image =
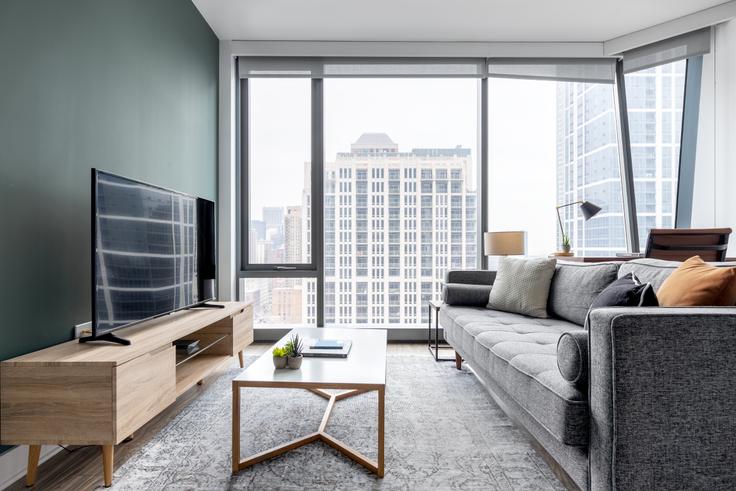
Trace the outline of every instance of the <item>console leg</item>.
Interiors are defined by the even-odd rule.
[[[28,452],[27,477],[26,475],[26,486],[33,486],[35,483],[37,475],[37,471],[41,449],[41,445],[29,445]]]
[[[456,352],[455,353],[455,360],[456,368],[459,370],[461,370],[462,366],[462,358],[460,354]]]
[[[108,487],[112,485],[113,468],[114,448],[114,445],[103,445],[102,448],[103,462],[103,466],[104,486]]]
[[[240,368],[244,368],[244,354],[242,350],[238,352],[238,355]]]

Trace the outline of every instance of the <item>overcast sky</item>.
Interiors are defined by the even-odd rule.
[[[556,232],[555,198],[556,136],[556,98],[554,82],[490,79],[490,147],[491,179],[489,195],[491,230],[528,230],[530,255],[545,255],[555,250]],[[337,152],[349,151],[351,145],[363,132],[385,132],[398,144],[401,152],[418,147],[450,148],[460,145],[471,150],[473,159],[477,159],[478,97],[478,81],[467,79],[327,79],[324,83],[325,117],[325,156],[332,161]],[[309,160],[310,81],[306,79],[250,79],[251,119],[250,123],[251,193],[252,218],[260,219],[262,206],[300,205],[304,182],[303,163]]]

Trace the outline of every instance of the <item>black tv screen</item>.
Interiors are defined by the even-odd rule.
[[[93,335],[96,337],[128,325],[199,304],[214,298],[215,268],[215,229],[214,202],[93,169],[92,174],[92,313]]]

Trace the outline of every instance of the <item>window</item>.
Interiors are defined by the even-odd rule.
[[[546,255],[560,248],[562,235],[568,233],[576,254],[608,256],[627,249],[622,189],[621,158],[614,98],[617,69],[626,69],[627,100],[633,176],[626,189],[634,188],[641,243],[652,227],[673,227],[680,170],[683,184],[692,181],[692,164],[679,167],[686,61],[650,67],[651,51],[670,57],[681,37],[624,55],[623,63],[606,60],[448,60],[427,66],[426,60],[375,60],[239,58],[241,79],[240,151],[240,298],[256,303],[256,325],[296,324],[412,326],[426,322],[425,302],[440,295],[442,279],[448,268],[476,268],[480,263],[479,230],[527,230],[529,255]],[[603,209],[587,222],[576,205],[561,210],[562,234],[558,229],[555,205],[589,200]],[[711,39],[705,29],[687,40],[688,57],[706,53]],[[487,181],[479,182],[479,139],[488,143]],[[700,73],[691,57],[691,76]],[[683,143],[695,140],[688,128]]]
[[[241,278],[239,286],[239,300],[253,302],[254,308],[254,327],[265,327],[269,325],[315,325],[317,316],[316,307],[316,280],[312,278]]]
[[[244,270],[256,272],[255,277],[240,277],[238,293],[240,300],[254,302],[254,327],[274,325],[315,325],[317,318],[317,282],[315,278],[294,277],[292,269],[304,270],[304,276],[314,275],[313,256],[311,248],[312,221],[311,172],[311,81],[307,79],[255,78],[247,82],[248,131],[246,148],[247,188],[244,194],[247,213],[247,239],[241,246],[245,252],[243,260]],[[335,242],[323,244],[328,257],[335,258]],[[324,226],[333,229],[338,226],[332,222]],[[334,264],[326,264],[324,268],[335,268]]]
[[[355,230],[372,234],[370,259],[359,263],[337,262],[334,269],[325,270],[325,291],[334,291],[334,316],[326,316],[324,323],[348,326],[367,322],[373,325],[418,325],[422,323],[422,300],[405,292],[415,292],[423,288],[435,293],[448,267],[473,268],[477,266],[475,217],[478,81],[471,79],[326,79],[324,83],[325,175],[324,222],[335,224],[334,228],[325,228],[325,243],[332,243],[348,257],[360,257],[359,243],[354,236],[343,236],[343,230]],[[327,206],[350,194],[355,201],[376,204],[367,208]],[[346,191],[344,185],[351,179],[334,171],[339,168],[352,169],[352,174],[361,178],[354,192]],[[349,308],[355,304],[358,290],[362,298],[370,298],[370,309],[359,310]],[[449,255],[450,231],[457,246],[451,260],[435,262],[435,258]],[[448,220],[448,195],[453,197],[453,220]]]
[[[625,77],[626,93],[631,140],[631,149],[640,247],[644,246],[651,228],[671,228],[675,226],[674,215],[676,203],[679,163],[681,127],[687,62],[683,60],[629,73]]]
[[[281,264],[310,263],[311,253],[304,238],[309,232],[309,212],[310,126],[311,110],[310,81],[306,79],[264,79],[250,79],[248,88],[249,100],[249,122],[248,169],[249,185],[248,194],[249,206],[248,261],[252,264]]]
[[[489,84],[489,230],[526,230],[528,235],[528,255],[545,255],[561,248],[561,236],[555,213],[555,206],[581,200],[588,200],[603,208],[599,214],[586,222],[575,205],[560,210],[565,231],[571,237],[573,250],[579,255],[606,256],[626,250],[616,129],[613,99],[613,85],[585,83],[491,78]]]

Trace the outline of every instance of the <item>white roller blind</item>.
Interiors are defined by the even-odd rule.
[[[241,78],[267,77],[346,78],[351,77],[424,77],[441,78],[445,77],[478,78],[489,76],[498,77],[568,81],[603,83],[614,83],[615,59],[509,59],[461,58],[350,58],[325,57],[321,58],[276,57],[238,57],[239,73]]]
[[[705,28],[700,30],[691,32],[628,51],[623,53],[623,61],[624,73],[632,72],[708,53],[710,49],[711,39],[711,28]]]
[[[598,83],[614,83],[615,67],[615,59],[489,59],[488,72],[490,77],[564,81]]]
[[[461,58],[457,59],[404,59],[400,58],[388,59],[326,59],[324,65],[324,77],[481,77],[485,75],[484,70],[485,60],[472,58],[466,59]]]
[[[322,78],[322,60],[318,58],[265,57],[238,57],[238,71],[240,78],[271,77],[297,77],[318,78]]]
[[[240,78],[267,77],[305,77],[318,78],[341,77],[485,77],[485,59],[473,58],[448,59],[444,58],[317,58],[275,58],[242,57],[238,59]]]

